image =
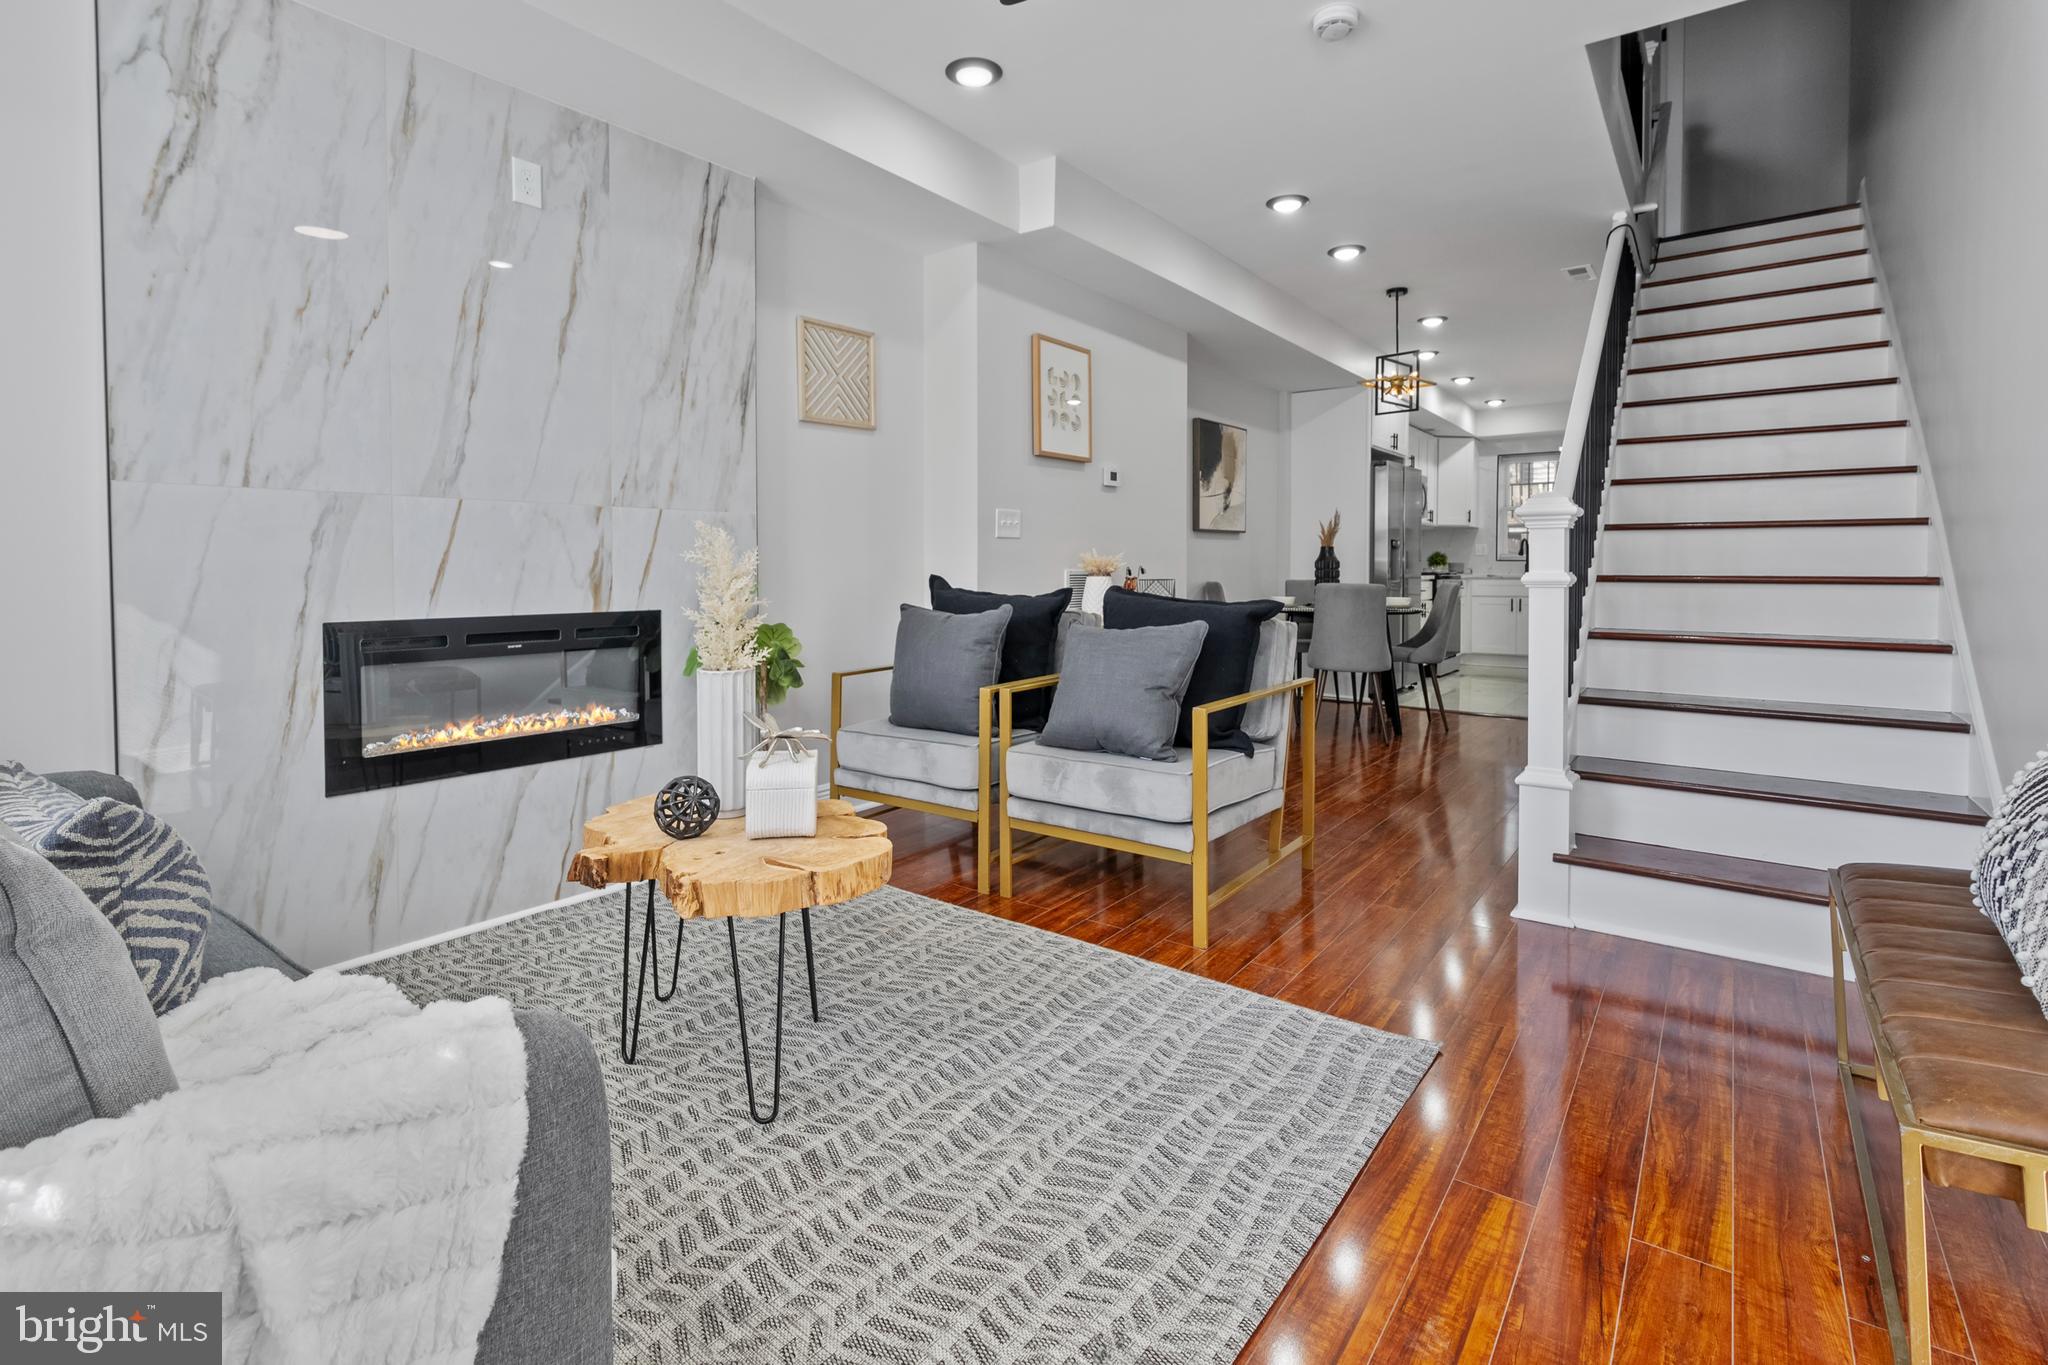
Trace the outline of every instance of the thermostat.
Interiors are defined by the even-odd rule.
[[[1103,487],[1113,489],[1120,487],[1120,468],[1110,465],[1105,465],[1102,469],[1101,479]]]

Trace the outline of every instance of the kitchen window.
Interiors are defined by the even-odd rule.
[[[1555,451],[1505,456],[1499,457],[1496,526],[1496,559],[1517,560],[1523,558],[1523,543],[1527,534],[1518,516],[1519,507],[1531,497],[1554,490],[1560,453]]]

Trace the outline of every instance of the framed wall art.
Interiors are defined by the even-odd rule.
[[[800,421],[873,431],[876,425],[874,333],[800,316],[797,326],[799,414]]]
[[[1246,430],[1204,418],[1192,419],[1192,460],[1194,483],[1194,527],[1196,531],[1238,533],[1246,532],[1249,479]]]
[[[1032,340],[1033,450],[1036,455],[1079,462],[1092,461],[1092,356],[1090,350],[1035,333]]]

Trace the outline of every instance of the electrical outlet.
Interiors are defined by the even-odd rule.
[[[1020,539],[1022,535],[1022,518],[1021,509],[997,508],[995,515],[995,539]]]
[[[539,208],[543,205],[541,168],[537,163],[514,157],[510,159],[511,194],[513,202]]]

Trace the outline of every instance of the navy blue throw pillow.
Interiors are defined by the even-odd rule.
[[[1106,629],[1137,628],[1201,621],[1209,628],[1185,696],[1174,742],[1177,747],[1191,747],[1194,707],[1250,690],[1262,624],[1282,611],[1282,604],[1271,599],[1233,604],[1161,597],[1111,587],[1104,597],[1103,618]],[[1252,753],[1252,739],[1240,733],[1245,707],[1234,707],[1210,716],[1210,748]]]
[[[1062,588],[1044,595],[1015,595],[956,588],[936,573],[929,580],[932,609],[949,614],[979,614],[1007,604],[1013,611],[1004,639],[998,682],[1012,682],[1054,673],[1059,622],[1071,599],[1070,589]],[[1013,703],[1013,724],[1020,729],[1041,730],[1049,712],[1052,688],[1018,694]]]

